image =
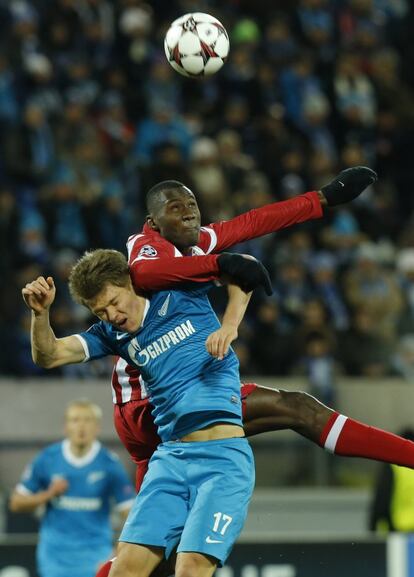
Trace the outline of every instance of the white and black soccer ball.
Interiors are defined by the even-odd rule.
[[[228,35],[223,25],[213,16],[203,13],[188,13],[174,21],[166,33],[164,44],[165,53],[168,61],[173,68],[182,75],[189,77],[209,76],[217,72],[224,64],[228,56],[230,44]]]

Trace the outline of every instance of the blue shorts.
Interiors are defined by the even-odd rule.
[[[253,455],[249,444],[245,438],[232,438],[201,442],[169,442],[159,445],[151,460],[141,489],[131,510],[120,537],[120,541],[165,548],[167,558],[176,546],[178,552],[195,552],[215,557],[221,565],[226,559],[243,526],[247,513],[248,506],[254,487],[255,475]]]

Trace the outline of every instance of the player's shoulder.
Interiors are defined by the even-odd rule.
[[[165,239],[157,232],[152,230],[147,227],[147,231],[139,234],[133,235],[127,240],[127,249],[129,261],[137,261],[160,258],[158,256],[177,256],[175,253],[175,248],[169,241]]]
[[[37,458],[38,461],[46,461],[59,459],[62,454],[62,440],[51,444],[47,446],[38,453]]]

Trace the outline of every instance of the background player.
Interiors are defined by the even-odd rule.
[[[45,506],[45,513],[42,518],[39,542],[37,549],[37,566],[40,577],[92,577],[98,568],[111,554],[113,536],[110,519],[112,499],[116,504],[116,508],[125,519],[131,507],[135,493],[127,474],[116,455],[104,448],[97,439],[101,417],[101,409],[89,401],[81,399],[68,404],[65,414],[65,439],[44,449],[26,469],[10,500],[10,509],[15,512],[33,512],[40,506]]]

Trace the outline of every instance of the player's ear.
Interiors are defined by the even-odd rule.
[[[159,231],[159,228],[154,220],[153,216],[151,215],[147,215],[146,220],[147,225],[153,230],[158,231]]]

